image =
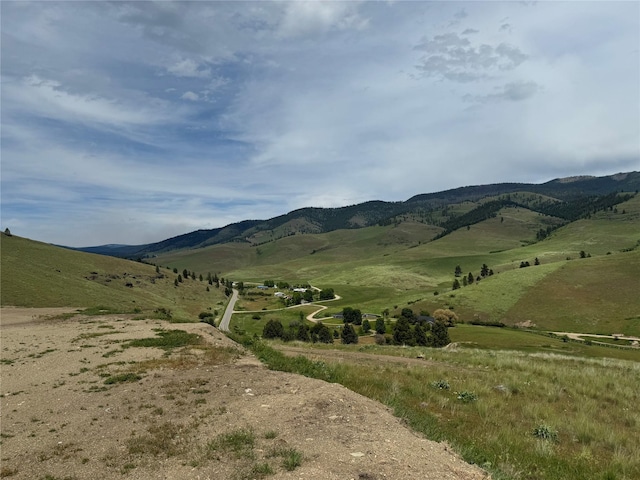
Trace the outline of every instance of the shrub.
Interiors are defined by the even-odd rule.
[[[437,380],[439,381],[435,381],[431,382],[431,386],[434,388],[445,390],[449,390],[451,388],[450,387],[449,383],[445,380]]]
[[[477,395],[473,392],[468,391],[464,391],[459,393],[458,392],[457,399],[463,402],[464,403],[470,403],[475,401],[478,399]]]
[[[541,424],[534,428],[532,434],[537,438],[544,440],[557,441],[558,432],[554,430],[549,426],[545,424]]]

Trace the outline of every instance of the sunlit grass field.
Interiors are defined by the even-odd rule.
[[[189,279],[175,286],[176,274],[164,268],[157,273],[154,266],[110,257],[74,251],[13,236],[9,237],[2,234],[1,239],[1,262],[2,266],[0,304],[4,306],[45,307],[71,307],[86,308],[100,305],[116,311],[129,312],[143,312],[161,308],[171,310],[174,318],[197,319],[198,313],[210,307],[219,309],[226,301],[223,292],[213,287],[206,291],[207,283]]]
[[[540,339],[548,343],[538,352],[468,348],[450,348],[442,349],[365,346],[313,346],[294,342],[294,346],[305,349],[309,358],[288,358],[260,342],[252,342],[255,354],[272,367],[343,384],[348,388],[387,405],[413,428],[434,440],[446,441],[468,461],[478,464],[489,471],[494,479],[632,480],[640,476],[640,412],[636,407],[639,395],[640,363],[612,358],[585,358],[572,352],[554,353],[552,349],[560,350],[561,339]],[[505,336],[496,343],[506,346],[516,343],[518,334],[536,336],[522,332],[467,326],[460,330],[462,339],[473,328]],[[268,344],[286,352],[286,344],[276,342]],[[398,362],[396,357],[406,358],[407,362]]]

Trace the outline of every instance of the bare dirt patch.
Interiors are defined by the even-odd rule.
[[[432,443],[411,431],[381,405],[337,385],[281,372],[270,371],[213,327],[205,324],[172,324],[156,320],[136,320],[128,315],[80,316],[51,322],[43,319],[53,312],[25,312],[18,309],[1,309],[1,476],[19,479],[59,478],[210,479],[274,478],[281,479],[487,479],[485,472],[460,460],[444,444]],[[133,339],[154,338],[175,330],[199,335],[203,341],[172,345],[130,346]],[[194,339],[182,333],[175,338]]]

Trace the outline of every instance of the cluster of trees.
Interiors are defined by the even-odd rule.
[[[433,322],[426,320],[420,320],[420,317],[416,316],[411,309],[405,308],[393,327],[392,339],[392,343],[398,345],[441,347],[448,345],[451,341],[448,332],[448,326],[452,326],[458,319],[457,315],[449,309],[439,309],[434,312]]]
[[[521,260],[519,268],[525,268],[531,266],[530,262],[528,261],[522,261]],[[534,260],[534,265],[540,265],[540,262],[538,258],[536,257]]]
[[[334,339],[330,329],[321,322],[315,324],[310,328],[304,321],[292,321],[286,330],[280,321],[271,319],[267,322],[263,329],[263,338],[272,339],[278,338],[287,341],[297,340],[306,342],[321,343],[333,343]]]
[[[474,273],[470,272],[465,277],[462,273],[462,269],[459,264],[455,267],[454,276],[456,277],[452,285],[452,289],[455,290],[461,288],[461,286],[466,286],[474,283],[474,281],[479,281],[488,276],[492,276],[494,273],[492,269],[486,264],[483,264],[481,268],[480,273],[477,277],[474,277]],[[462,282],[457,279],[462,275]]]

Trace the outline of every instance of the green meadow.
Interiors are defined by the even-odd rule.
[[[214,288],[207,289],[207,283],[188,279],[175,286],[176,274],[165,268],[156,270],[154,266],[110,257],[74,251],[14,236],[2,235],[0,247],[2,270],[0,289],[0,305],[5,306],[44,307],[68,307],[89,308],[99,306],[104,310],[133,313],[152,312],[158,309],[170,310],[173,320],[196,320],[199,312],[209,309],[222,309],[226,301],[222,291]]]

